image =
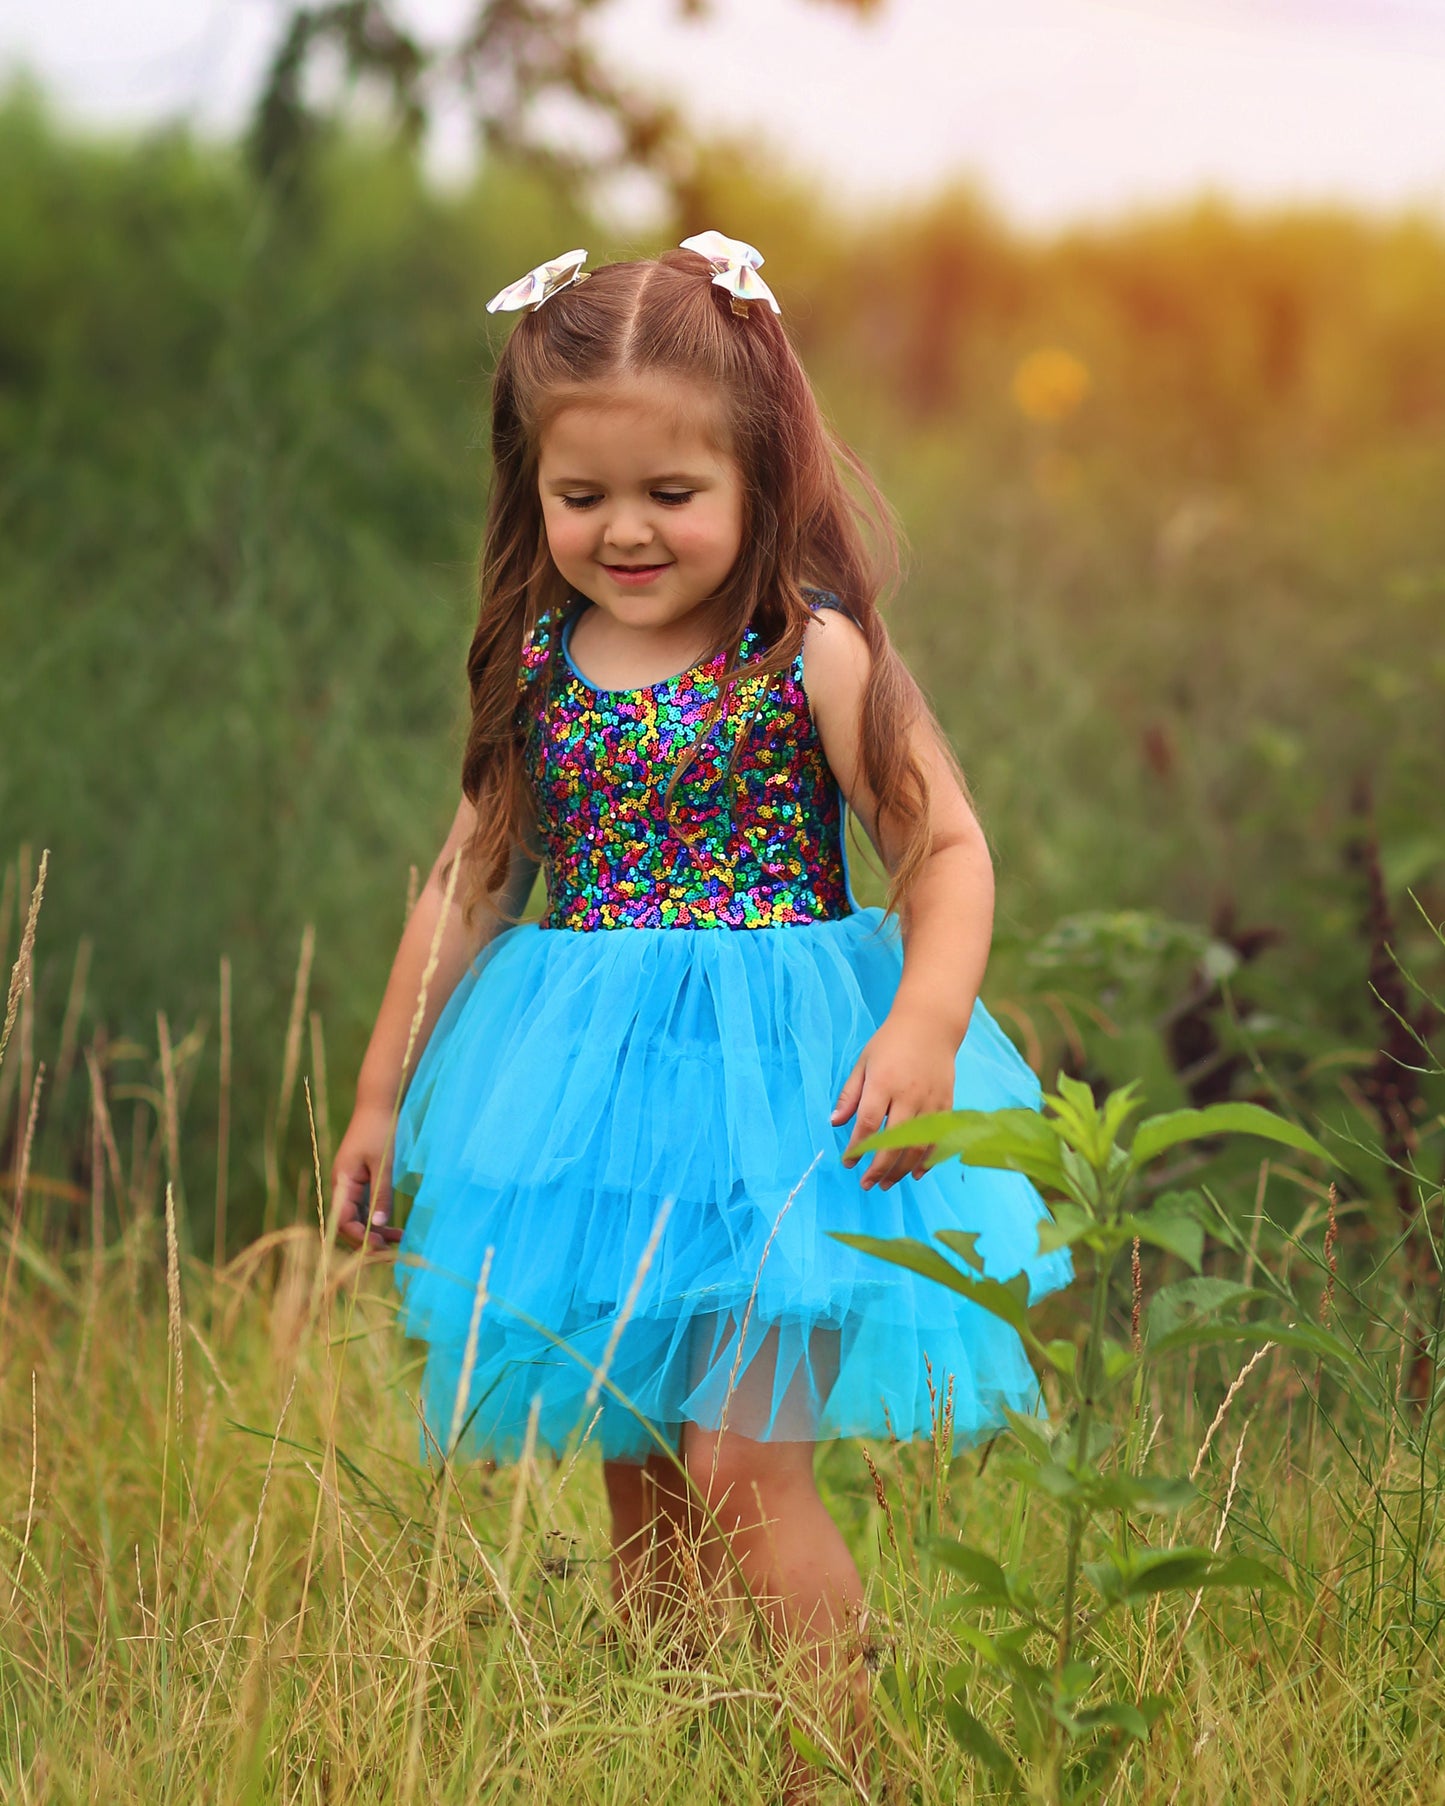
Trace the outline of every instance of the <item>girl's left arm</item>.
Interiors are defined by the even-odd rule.
[[[992,932],[994,893],[992,864],[982,830],[956,778],[931,717],[924,715],[913,726],[910,745],[928,777],[930,849],[899,915],[905,968],[889,1015],[865,1045],[833,1109],[835,1126],[857,1113],[856,1127],[843,1158],[846,1166],[858,1163],[857,1144],[882,1127],[953,1107],[955,1063],[983,979]],[[825,754],[851,809],[856,813],[891,874],[901,853],[901,827],[890,810],[881,810],[863,771],[861,740],[862,701],[872,660],[867,641],[854,623],[840,612],[818,610],[804,635],[805,688]],[[928,1148],[919,1146],[874,1153],[860,1183],[887,1190],[910,1173],[920,1177]]]

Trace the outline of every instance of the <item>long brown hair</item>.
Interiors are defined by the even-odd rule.
[[[928,778],[908,742],[911,725],[928,720],[962,784],[962,774],[917,684],[890,643],[876,604],[898,567],[897,538],[887,506],[857,456],[831,432],[780,320],[760,304],[738,317],[700,254],[676,249],[655,259],[608,264],[521,319],[500,354],[492,384],[492,482],[481,562],[479,619],[468,656],[472,716],[462,770],[462,788],[477,810],[477,827],[467,851],[466,917],[506,880],[512,845],[533,838],[534,806],[523,766],[527,726],[517,709],[522,647],[543,613],[562,604],[568,592],[548,553],[538,486],[538,442],[547,422],[568,402],[644,373],[670,373],[713,387],[720,396],[746,499],[740,553],[718,596],[719,643],[728,652],[712,714],[673,771],[667,800],[737,678],[785,670],[798,654],[812,612],[804,590],[819,587],[836,595],[865,635],[872,655],[861,726],[863,770],[880,807],[900,823],[902,849],[888,886],[887,909],[899,910],[929,849]],[[767,654],[739,665],[740,642],[749,623],[756,626]],[[554,633],[542,679],[549,680],[559,637]]]

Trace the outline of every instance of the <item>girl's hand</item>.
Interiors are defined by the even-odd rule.
[[[332,1196],[338,1207],[337,1236],[353,1247],[379,1250],[401,1241],[402,1231],[390,1225],[391,1194],[389,1148],[392,1132],[392,1110],[359,1104],[338,1148],[332,1173]],[[370,1199],[370,1234],[365,1233]]]
[[[857,1112],[855,1131],[842,1158],[848,1168],[858,1163],[857,1144],[875,1133],[885,1121],[892,1127],[918,1116],[953,1108],[957,1044],[947,1030],[927,1018],[895,1009],[867,1042],[845,1084],[831,1117],[836,1127]],[[905,1176],[922,1177],[932,1144],[874,1152],[861,1182],[864,1190],[876,1185],[885,1191]]]

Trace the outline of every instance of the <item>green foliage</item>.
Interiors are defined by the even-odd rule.
[[[1156,1360],[1220,1337],[1302,1349],[1348,1373],[1355,1366],[1351,1347],[1320,1328],[1270,1320],[1207,1326],[1199,1318],[1255,1296],[1250,1288],[1196,1278],[1174,1296],[1147,1340],[1125,1348],[1106,1333],[1110,1276],[1125,1248],[1148,1242],[1199,1273],[1205,1245],[1196,1197],[1143,1187],[1159,1156],[1187,1142],[1243,1133],[1329,1162],[1316,1137],[1279,1115],[1242,1103],[1149,1116],[1121,1139],[1141,1100],[1133,1084],[1097,1102],[1088,1087],[1064,1076],[1042,1115],[1022,1110],[946,1113],[885,1128],[860,1145],[867,1151],[930,1142],[929,1165],[957,1156],[963,1164],[1020,1171],[1057,1198],[1052,1223],[1040,1226],[1040,1251],[1064,1246],[1093,1258],[1088,1330],[1082,1341],[1041,1341],[1029,1322],[1027,1277],[1004,1282],[973,1276],[917,1240],[834,1233],[835,1240],[935,1280],[1011,1327],[1061,1388],[1067,1407],[1058,1423],[1008,1412],[1012,1446],[1004,1459],[1005,1474],[1026,1494],[1063,1514],[1064,1573],[1051,1590],[976,1546],[934,1538],[934,1559],[968,1586],[952,1600],[963,1612],[992,1616],[993,1629],[963,1634],[977,1661],[952,1669],[942,1682],[943,1713],[959,1745],[993,1774],[1009,1797],[1078,1802],[1106,1797],[1131,1740],[1147,1740],[1168,1696],[1100,1697],[1130,1680],[1094,1653],[1098,1626],[1115,1610],[1134,1610],[1166,1594],[1199,1594],[1210,1588],[1289,1589],[1289,1580],[1255,1557],[1185,1544],[1148,1545],[1135,1519],[1176,1516],[1197,1497],[1191,1478],[1136,1471],[1109,1426],[1110,1408]],[[980,1668],[1007,1685],[1007,1743],[970,1707]],[[972,1238],[941,1230],[936,1239],[976,1269]]]
[[[888,622],[961,754],[998,853],[1001,904],[990,995],[1046,1077],[1061,1063],[1116,1085],[1138,1078],[1152,1110],[1267,1094],[1261,1068],[1355,1136],[1339,1153],[1360,1193],[1378,1187],[1380,1164],[1353,1080],[1375,1042],[1359,877],[1346,863],[1356,779],[1373,772],[1386,884],[1414,886],[1432,920],[1445,914],[1445,852],[1433,805],[1445,751],[1445,670],[1435,646],[1444,597],[1445,237],[1423,221],[1370,222],[1335,213],[1242,217],[1215,205],[1043,242],[1024,241],[965,191],[878,221],[830,218],[813,193],[736,153],[702,151],[696,219],[758,242],[829,412],[870,461],[914,545],[913,573]],[[77,946],[94,943],[80,1038],[103,1026],[125,1082],[158,1090],[156,1011],[197,1039],[180,1097],[191,1166],[210,1153],[218,1099],[218,958],[233,962],[235,1223],[259,1223],[265,1134],[302,931],[314,923],[318,953],[304,1005],[325,1022],[338,1117],[385,979],[413,863],[425,869],[455,805],[477,540],[485,494],[485,374],[498,336],[485,297],[560,245],[587,243],[604,260],[632,243],[499,162],[463,191],[437,192],[404,150],[327,134],[304,184],[285,201],[249,173],[243,155],[172,132],[116,144],[76,139],[19,89],[0,105],[0,711],[0,857],[54,853],[35,995],[42,1028],[63,1022]],[[1029,418],[1013,395],[1021,359],[1060,345],[1088,370],[1089,393],[1067,419]],[[85,1089],[79,1069],[41,1107],[46,1156],[57,1166],[85,1158]],[[311,1161],[299,1107],[277,1152],[288,1196]],[[1440,956],[1401,909],[1400,951],[1436,971]],[[883,885],[860,855],[859,895],[879,902]]]

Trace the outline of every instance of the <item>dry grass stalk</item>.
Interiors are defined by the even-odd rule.
[[[219,969],[219,1096],[218,1105],[216,1187],[214,1208],[213,1267],[218,1272],[225,1263],[226,1254],[232,1071],[232,971],[229,956],[222,955]]]
[[[168,1182],[165,1199],[165,1219],[168,1340],[175,1402],[175,1420],[178,1434],[184,1427],[184,1371],[180,1261],[177,1228],[177,1213],[173,1186]]]
[[[1231,1384],[1212,1421],[1190,1471],[1190,1481],[1196,1480],[1201,1470],[1215,1436],[1223,1424],[1232,1404],[1253,1370],[1276,1345],[1273,1341],[1266,1341],[1252,1356]]]
[[[1247,1419],[1242,1429],[1232,1466],[1224,1504],[1212,1545],[1212,1552],[1218,1555],[1235,1498],[1246,1438],[1251,1420]],[[1202,1587],[1195,1591],[1187,1616],[1178,1634],[1158,1692],[1167,1693],[1182,1654],[1186,1640],[1202,1601],[1204,1591]]]
[[[540,1412],[540,1395],[533,1395],[522,1447],[515,1470],[516,1481],[509,1516],[508,1533],[505,1549],[505,1573],[509,1586],[519,1561],[524,1517],[528,1494],[535,1481],[535,1452]]]
[[[176,1075],[176,1060],[166,1012],[160,1010],[157,1014],[157,1022],[162,1080],[163,1120],[168,1181],[168,1187],[173,1186],[184,1195],[180,1174],[179,1111]]]
[[[446,1451],[448,1472],[463,1429],[478,1345],[482,1315],[488,1296],[487,1288],[495,1250],[490,1244],[486,1249],[475,1292],[462,1365],[459,1373]]]
[[[715,1481],[721,1440],[740,1372],[748,1327],[760,1285],[762,1273],[772,1245],[784,1219],[808,1179],[824,1157],[823,1149],[819,1151],[788,1195],[779,1211],[763,1248],[738,1333],[737,1350],[729,1376],[717,1433],[713,1446],[713,1460],[709,1482]]]
[[[99,1128],[119,1217],[125,1196],[125,1181],[117,1142],[105,1093],[104,1082],[99,1060],[93,1048],[86,1050],[86,1060],[91,1082],[92,1109]]]
[[[1338,1238],[1337,1204],[1338,1198],[1336,1184],[1332,1181],[1329,1186],[1328,1218],[1324,1244],[1324,1255],[1328,1273],[1328,1278],[1321,1306],[1321,1325],[1327,1328],[1332,1320],[1337,1274],[1336,1246]]]
[[[38,919],[46,881],[49,853],[47,848],[42,853],[16,960],[11,973],[4,1024],[0,1032],[0,1063],[4,1057],[13,1028],[22,993],[29,986]]]
[[[1134,1236],[1131,1253],[1131,1345],[1136,1358],[1142,1351],[1142,1313],[1143,1281],[1140,1237]]]
[[[267,1499],[274,1469],[276,1453],[295,1392],[297,1379],[293,1374],[270,1444],[247,1555],[234,1607],[229,1619],[221,1648],[217,1655],[199,1715],[200,1722],[206,1722],[212,1697],[225,1665],[225,1659],[234,1641],[241,1612],[244,1605],[261,1533]]]
[[[463,1519],[463,1529],[477,1557],[492,1583],[528,1660],[537,1689],[540,1714],[544,1724],[551,1725],[552,1716],[540,1667],[524,1628],[514,1608],[503,1577],[496,1570],[469,1524]]]
[[[93,942],[90,936],[82,935],[79,942],[63,1019],[52,1095],[63,1098],[77,1055],[80,1016],[83,1010],[93,952]]]
[[[315,926],[309,923],[304,928],[299,952],[285,1042],[275,1125],[268,1149],[266,1223],[268,1228],[274,1225],[281,1184],[280,1165],[288,1128],[293,1096],[300,1067],[301,1045],[315,945]]]
[[[28,1554],[34,1521],[38,1467],[38,1412],[36,1371],[32,1368],[31,1377],[32,1411],[32,1456],[30,1473],[29,1494],[23,1537],[9,1604],[14,1607],[21,1588],[21,1579]]]
[[[1252,1284],[1254,1269],[1257,1263],[1264,1204],[1270,1173],[1270,1160],[1266,1158],[1261,1161],[1251,1222],[1251,1230],[1240,1282],[1247,1287]]]
[[[674,1198],[670,1195],[664,1198],[635,1271],[622,1307],[610,1333],[601,1362],[594,1372],[585,1396],[584,1409],[590,1411],[596,1404],[626,1325],[629,1321],[674,1204]]]
[[[25,1199],[38,1116],[39,1104],[45,1073],[43,1061],[37,1070],[30,1094],[25,1133],[22,1139],[15,1180],[14,1200],[2,1298],[0,1296],[0,1336],[8,1326],[10,1301],[14,1272],[21,1240]]]
[[[896,1534],[892,1510],[882,1478],[867,1447],[860,1445],[865,1464],[871,1477],[877,1501],[884,1514],[888,1539],[894,1551],[895,1557],[901,1561],[901,1554]]]
[[[315,1114],[313,1120],[313,1139],[319,1141],[321,1171],[330,1172],[333,1162],[333,1145],[329,1107],[328,1076],[323,1026],[320,1013],[313,1010],[310,1015],[310,1044],[312,1064],[312,1074],[315,1090]]]

